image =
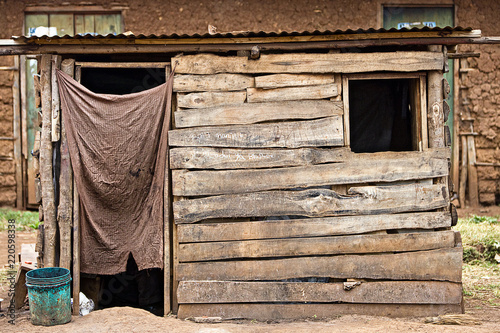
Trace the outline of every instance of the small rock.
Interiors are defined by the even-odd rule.
[[[220,317],[208,317],[204,316],[202,317],[194,317],[193,320],[196,323],[220,323],[222,322],[222,318]]]

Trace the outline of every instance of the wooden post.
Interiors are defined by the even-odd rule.
[[[468,154],[467,145],[467,140],[465,136],[461,136],[461,145],[462,149],[461,160],[460,179],[459,184],[459,198],[460,206],[461,208],[465,208],[465,197],[467,181],[467,152]]]
[[[44,261],[45,267],[54,267],[56,263],[55,253],[57,229],[54,196],[52,156],[53,152],[51,137],[51,82],[50,78],[51,72],[51,54],[43,54],[41,60],[41,93],[43,121],[40,148],[40,174],[42,190],[42,203],[44,210],[44,234],[45,238]]]
[[[441,87],[442,87],[442,71],[430,71],[428,74],[428,111],[427,115],[428,133],[428,142],[430,148],[441,148],[445,146],[444,141],[444,125],[443,102]]]
[[[12,89],[13,95],[13,125],[14,147],[15,176],[16,180],[16,208],[21,209],[23,208],[23,188],[21,142],[21,122],[20,99],[20,61],[19,56],[14,56],[14,65],[15,71]]]
[[[79,304],[80,282],[80,206],[79,195],[77,189],[76,183],[74,177],[73,180],[73,248],[73,315],[79,316]],[[73,67],[75,79],[80,83],[81,77],[81,66],[76,66],[78,67]]]
[[[428,71],[428,85],[427,83],[428,91],[428,103],[427,122],[428,126],[429,148],[438,148],[445,147],[444,140],[444,123],[442,82],[443,78],[443,71],[441,70]],[[429,47],[429,51],[438,52],[442,52],[442,47],[440,46],[433,45]]]
[[[52,117],[51,121],[52,135],[52,141],[55,142],[59,141],[61,133],[60,126],[60,111],[59,94],[57,81],[56,74],[56,69],[60,68],[61,64],[61,56],[57,55],[52,55],[51,81],[52,89]]]
[[[467,135],[467,151],[468,169],[468,173],[469,203],[473,208],[479,206],[478,187],[477,176],[476,157],[474,137],[471,135]]]
[[[177,272],[179,263],[178,258],[178,246],[177,227],[172,217],[172,232],[171,236],[172,240],[171,256],[172,270],[172,280],[171,307],[171,311],[175,314],[177,314],[179,305],[178,303],[177,294],[178,283]],[[172,94],[172,109],[171,127],[176,128],[175,118],[174,114],[177,107],[177,94]],[[182,197],[172,196],[174,202],[185,199]]]
[[[27,141],[27,102],[26,97],[27,99],[26,92],[27,88],[26,87],[26,65],[27,61],[25,55],[21,55],[19,64],[20,68],[20,77],[21,111],[21,145],[22,143],[21,153],[26,160],[28,156]]]
[[[344,108],[344,113],[343,117],[344,121],[344,146],[349,147],[350,145],[350,141],[349,108],[349,86],[348,88],[349,81],[347,76],[342,75],[342,96]]]
[[[164,213],[163,217],[164,227],[164,277],[164,316],[167,316],[171,310],[171,276],[170,253],[170,197],[171,199],[170,192],[169,157],[169,148],[167,144],[166,162],[165,166],[164,187]],[[168,129],[170,129],[171,119],[173,116],[171,110],[166,110],[165,118],[168,117]],[[170,72],[170,67],[166,65],[165,72],[166,81],[168,80]]]
[[[459,192],[459,145],[460,145],[458,133],[460,128],[459,127],[460,102],[459,97],[460,92],[459,85],[460,87],[459,72],[459,59],[454,59],[454,71],[453,82],[454,86],[453,97],[453,135],[452,142],[453,140],[452,149],[452,165],[451,170],[452,180],[455,187],[455,192]]]
[[[71,241],[72,235],[71,230],[73,222],[73,174],[70,159],[69,150],[64,123],[60,121],[60,105],[56,107],[52,104],[52,129],[57,131],[61,130],[60,138],[61,142],[60,150],[61,158],[59,181],[59,191],[58,219],[60,238],[60,267],[70,269],[72,256],[72,246]],[[55,70],[55,66],[62,61],[55,60],[53,55],[52,86],[53,91],[52,98],[52,103],[59,103],[59,95],[56,99],[54,96],[59,94]],[[62,70],[69,75],[73,77],[74,69],[74,59],[65,59],[61,66]],[[51,137],[54,141],[54,136]]]

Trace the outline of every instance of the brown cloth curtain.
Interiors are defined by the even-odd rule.
[[[150,268],[163,268],[163,200],[164,180],[167,151],[167,134],[169,123],[172,89],[172,74],[166,83],[146,91],[124,95],[98,94],[92,92],[58,69],[57,76],[63,118],[75,180],[80,199],[81,223],[81,272],[93,274],[116,274],[125,271],[128,257],[132,254],[140,270]]]

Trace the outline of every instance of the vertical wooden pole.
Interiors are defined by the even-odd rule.
[[[478,186],[477,177],[476,157],[474,137],[471,135],[467,135],[467,149],[468,171],[468,177],[469,199],[469,204],[473,207],[479,206]]]
[[[420,86],[420,99],[421,115],[420,122],[421,120],[422,140],[422,145],[421,150],[425,151],[429,149],[428,138],[427,115],[427,86],[426,77],[422,76],[419,80]]]
[[[73,246],[73,315],[79,316],[79,304],[80,282],[80,214],[80,205],[79,196],[74,177],[73,179]],[[74,68],[74,74],[76,81],[81,82],[81,68],[82,67],[78,66]]]
[[[164,316],[167,316],[171,310],[171,281],[170,248],[170,197],[171,199],[170,190],[169,159],[169,148],[167,143],[164,185],[164,213],[163,217],[164,225],[164,273]],[[169,78],[170,67],[168,65],[165,69],[165,75],[167,81]],[[173,117],[170,112],[164,116]],[[167,122],[170,126],[170,121]]]
[[[443,110],[442,85],[442,80],[443,76],[442,71],[430,71],[428,74],[428,110],[427,114],[428,134],[429,139],[428,140],[430,148],[440,148],[445,147],[444,140],[444,117]]]
[[[463,208],[465,207],[465,201],[466,203],[465,197],[468,171],[467,170],[467,157],[468,153],[467,144],[467,140],[465,136],[461,136],[461,145],[462,149],[461,160],[460,181],[459,186],[459,195],[460,207]]]
[[[20,161],[22,165],[22,174],[23,202],[22,204],[24,209],[26,207],[28,199],[27,180],[28,179],[27,168],[28,163],[27,146],[27,97],[26,93],[27,89],[26,84],[26,56],[21,54],[20,59],[20,87],[21,109],[21,155],[22,157]]]
[[[178,280],[177,275],[179,262],[178,261],[178,248],[177,227],[173,218],[172,220],[172,232],[171,236],[172,240],[172,253],[171,251],[172,259],[172,280],[171,307],[171,311],[176,315],[178,311],[178,301],[177,296]],[[175,118],[174,114],[177,107],[177,94],[172,94],[172,109],[171,127],[175,129]],[[173,202],[179,201],[185,199],[182,197],[178,197],[173,197]]]
[[[52,142],[56,142],[60,140],[60,133],[61,135],[60,126],[60,113],[59,92],[57,86],[56,69],[60,68],[62,58],[58,55],[52,55],[51,81],[52,87],[52,110],[51,108],[52,116],[51,122],[52,136]]]
[[[349,115],[349,89],[348,85],[349,81],[347,77],[343,75],[342,76],[342,95],[344,110],[343,118],[344,120],[344,146],[349,147],[350,147],[350,136]]]
[[[19,56],[14,56],[14,63],[15,71],[12,89],[13,95],[13,124],[14,146],[15,178],[16,176],[16,206],[19,210],[23,208],[23,187],[22,166],[21,141],[21,123],[20,96],[20,61]]]
[[[440,148],[445,147],[444,138],[444,124],[443,101],[443,92],[442,87],[443,73],[442,69],[437,71],[428,71],[428,79],[427,86],[428,90],[428,109],[427,114],[428,134],[429,148]],[[440,52],[442,50],[441,46],[434,46],[429,46],[429,51]]]
[[[55,253],[57,228],[56,223],[56,217],[54,197],[52,155],[53,153],[51,135],[51,58],[51,54],[44,54],[41,58],[41,81],[42,121],[42,129],[40,149],[40,175],[42,190],[42,203],[44,211],[44,234],[45,238],[44,245],[44,261],[45,267],[54,267],[56,262]]]
[[[455,185],[455,192],[460,192],[459,185],[459,149],[460,143],[458,134],[460,129],[459,126],[460,104],[459,96],[460,92],[459,67],[459,59],[454,59],[454,63],[453,84],[454,88],[453,95],[453,135],[452,142],[453,140],[452,148],[453,146],[452,157],[452,169],[451,171],[453,184]]]
[[[60,267],[70,269],[72,257],[72,241],[73,207],[73,174],[70,159],[69,150],[64,123],[60,121],[60,106],[56,107],[52,106],[52,129],[62,133],[57,136],[61,139],[60,152],[61,156],[59,182],[59,191],[60,189],[58,212],[58,219],[60,238]],[[59,103],[59,96],[54,97],[54,91],[59,95],[56,73],[54,67],[61,63],[61,59],[58,60],[53,57],[52,86],[53,91],[52,98],[53,103]],[[74,60],[70,59],[65,59],[61,66],[64,72],[72,76],[74,72]],[[54,134],[52,138],[54,141]]]
[[[26,74],[26,69],[27,63],[26,65],[27,60],[25,55],[21,55],[20,58],[20,84],[21,104],[21,123],[22,127],[21,132],[21,141],[22,147],[21,152],[26,160],[28,156],[27,139],[27,102],[26,97],[27,99]]]

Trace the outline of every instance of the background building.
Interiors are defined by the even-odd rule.
[[[408,28],[427,26],[468,26],[481,30],[483,36],[500,36],[500,28],[496,22],[500,11],[500,3],[487,0],[440,0],[436,1],[420,0],[405,0],[393,1],[369,0],[361,2],[345,1],[264,1],[258,0],[236,1],[229,0],[209,1],[175,1],[131,0],[120,2],[96,1],[89,2],[75,1],[45,1],[38,3],[22,0],[0,0],[0,39],[8,39],[12,36],[40,34],[72,34],[85,33],[104,34],[131,31],[135,34],[205,34],[210,24],[216,32],[247,31],[300,31],[404,27]],[[500,45],[459,45],[460,52],[481,53],[480,58],[472,57],[462,61],[459,68],[450,67],[448,79],[453,89],[458,89],[458,105],[454,105],[453,92],[448,102],[459,120],[452,129],[454,140],[453,177],[455,185],[459,184],[460,147],[463,137],[468,144],[474,143],[476,162],[470,169],[477,172],[478,200],[482,205],[500,204],[500,138],[499,85]],[[0,60],[0,205],[23,207],[36,207],[35,187],[31,154],[34,142],[37,123],[36,100],[33,91],[33,70],[36,66],[36,58],[21,59],[11,56],[2,56]],[[470,203],[474,204],[476,194],[468,188]],[[14,121],[14,117],[20,117],[22,122]],[[454,119],[450,116],[450,126]],[[475,175],[471,172],[468,179]]]

